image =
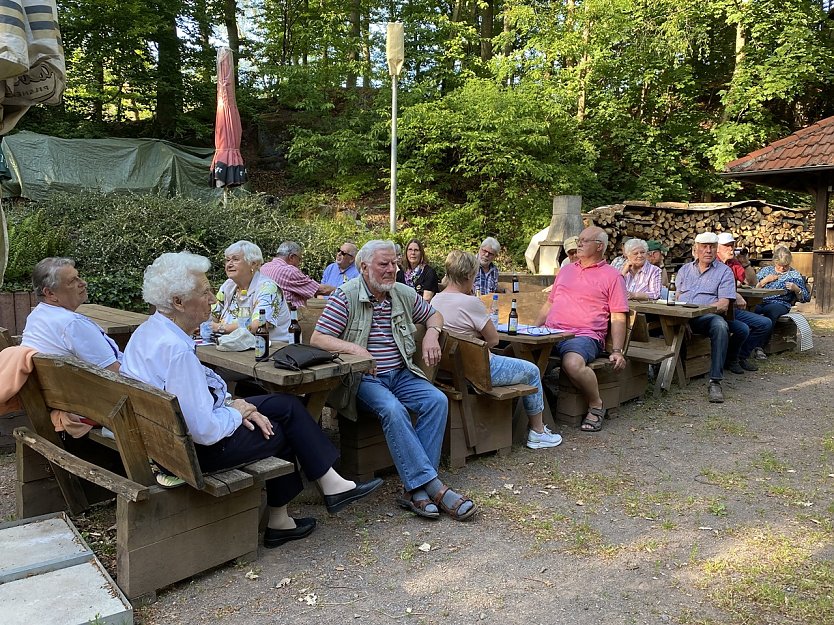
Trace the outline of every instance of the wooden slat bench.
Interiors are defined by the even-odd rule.
[[[444,442],[444,451],[452,468],[463,467],[468,456],[496,451],[500,454],[509,452],[513,442],[513,400],[535,393],[537,387],[524,384],[493,386],[490,373],[489,350],[484,341],[448,332],[438,370],[437,386],[446,393],[449,400],[449,414]]]
[[[85,509],[91,502],[80,478],[109,491],[117,500],[117,582],[129,598],[154,598],[156,590],[236,558],[253,558],[257,552],[262,487],[264,480],[292,472],[294,465],[273,457],[209,476],[201,472],[193,443],[175,397],[150,386],[70,358],[36,355],[33,360],[35,368],[19,395],[32,426],[16,428],[18,470],[17,513],[19,519],[67,508],[74,512]],[[117,449],[124,475],[99,465],[95,460],[70,453],[53,427],[49,413],[54,408],[85,416],[112,430],[116,440],[109,441],[93,434],[89,439]],[[147,458],[152,458],[189,484],[169,491],[157,486]],[[50,472],[30,460],[32,450],[50,462]]]
[[[773,332],[770,339],[763,349],[768,355],[781,353],[787,351],[794,351],[798,349],[798,329],[796,323],[788,317],[780,317],[774,325]]]

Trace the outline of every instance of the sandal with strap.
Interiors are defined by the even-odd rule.
[[[436,504],[429,498],[415,500],[408,492],[404,492],[396,498],[396,502],[400,507],[410,511],[420,517],[431,519],[438,519],[441,513],[437,510],[431,511],[426,508]]]
[[[606,413],[605,407],[589,407],[588,412],[581,422],[580,429],[583,432],[597,432],[601,431]],[[594,420],[589,419],[589,416],[593,416],[597,418]]]
[[[473,517],[477,511],[477,507],[472,500],[460,494],[452,506],[447,506],[443,501],[446,492],[450,490],[448,486],[443,486],[443,488],[436,493],[432,500],[438,507],[441,510],[457,521],[464,521]],[[465,512],[458,514],[460,507],[467,502],[472,503],[472,506]]]

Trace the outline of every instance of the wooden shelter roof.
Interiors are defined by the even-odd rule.
[[[774,142],[741,158],[727,163],[721,177],[742,179],[759,184],[796,191],[813,192],[820,186],[834,183],[834,117],[829,117]]]

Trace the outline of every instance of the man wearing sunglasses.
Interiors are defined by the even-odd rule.
[[[344,242],[336,251],[335,261],[327,266],[323,274],[321,284],[339,287],[349,280],[361,275],[355,265],[355,258],[357,251],[357,246],[351,242]]]

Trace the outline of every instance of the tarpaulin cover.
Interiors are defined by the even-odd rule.
[[[222,192],[206,187],[205,174],[211,163],[214,149],[178,145],[166,141],[151,139],[62,139],[30,132],[21,132],[2,139],[2,151],[14,179],[2,183],[4,197],[22,197],[37,201],[45,200],[52,192],[75,192],[86,190],[107,193],[132,193],[171,196],[178,195],[207,198],[220,196]]]

